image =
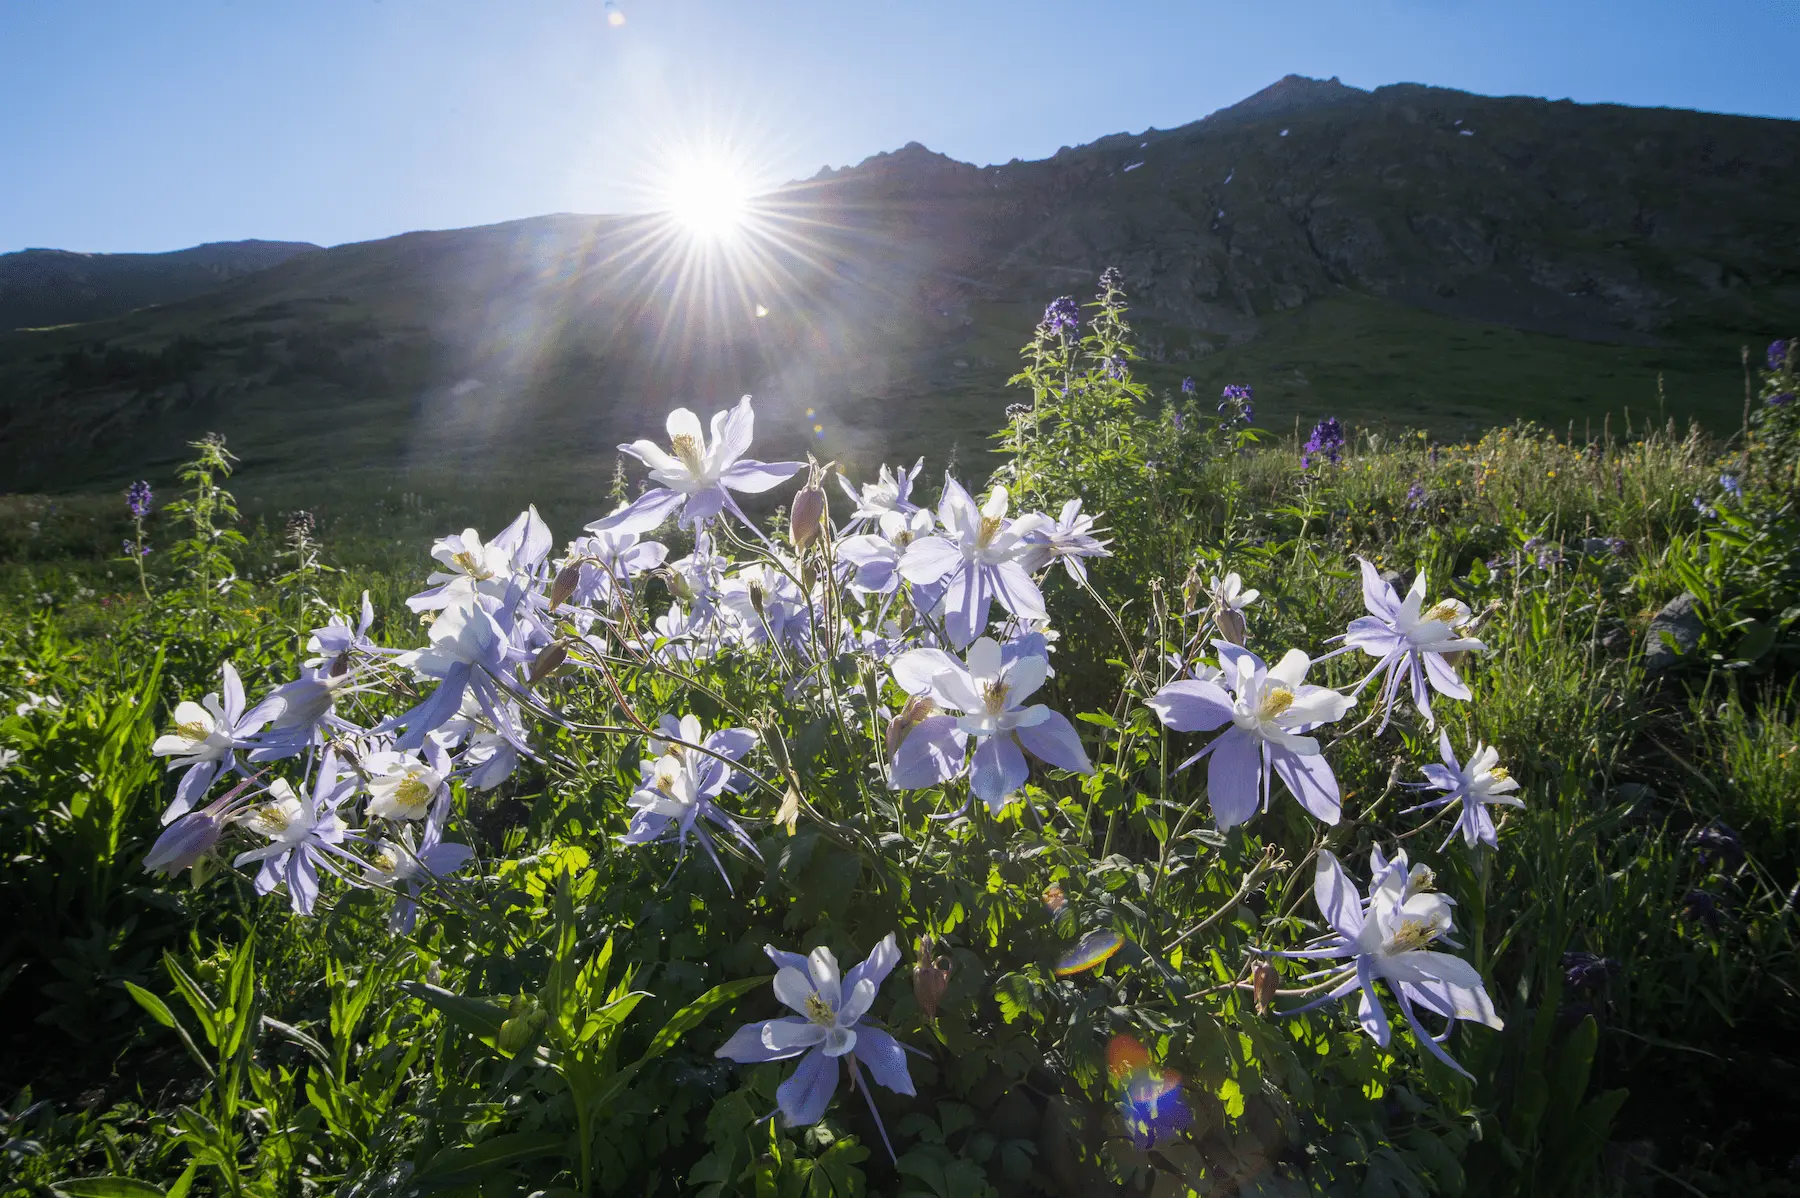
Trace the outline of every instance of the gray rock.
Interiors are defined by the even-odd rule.
[[[1646,673],[1655,674],[1667,669],[1683,657],[1692,654],[1698,647],[1704,627],[1694,608],[1698,598],[1691,593],[1685,592],[1663,606],[1651,620],[1647,630],[1644,662]],[[1664,638],[1665,632],[1676,648],[1671,648]]]

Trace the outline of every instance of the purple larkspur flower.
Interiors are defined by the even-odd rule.
[[[1426,494],[1423,485],[1415,482],[1409,489],[1406,498],[1406,505],[1409,511],[1417,511],[1424,505]]]
[[[1181,390],[1183,394],[1195,394],[1197,387],[1195,380],[1191,377],[1184,377],[1181,383]]]
[[[1792,392],[1784,392],[1773,396],[1767,401],[1767,406],[1778,407],[1786,406],[1793,403],[1796,395]]]
[[[1079,308],[1072,296],[1062,296],[1052,301],[1046,308],[1042,323],[1046,332],[1055,336],[1072,336],[1078,331],[1080,321]]]
[[[149,515],[153,502],[153,493],[150,485],[147,481],[141,480],[132,483],[127,489],[126,496],[128,511],[134,520],[142,520]]]
[[[1719,483],[1722,489],[1733,498],[1742,498],[1742,485],[1738,478],[1731,474],[1722,474],[1719,478]]]
[[[1121,356],[1115,355],[1106,359],[1104,368],[1108,377],[1116,381],[1124,379],[1128,373],[1128,366],[1126,360]]]
[[[1618,962],[1587,951],[1571,951],[1563,954],[1561,961],[1566,986],[1573,990],[1592,991],[1601,988],[1619,969]]]
[[[1683,897],[1681,913],[1683,918],[1693,922],[1703,923],[1715,934],[1720,928],[1722,916],[1715,896],[1703,889],[1695,889],[1690,891]]]
[[[1302,469],[1308,469],[1317,461],[1322,459],[1332,464],[1339,464],[1346,439],[1342,427],[1335,417],[1328,417],[1315,426],[1303,450]]]
[[[1767,368],[1771,371],[1782,370],[1785,366],[1791,344],[1787,340],[1778,339],[1771,342],[1768,347],[1766,356]]]
[[[1694,832],[1689,838],[1689,844],[1697,850],[1699,862],[1703,868],[1710,865],[1717,858],[1722,858],[1734,865],[1742,863],[1745,855],[1741,839],[1735,830],[1721,820],[1714,820]]]

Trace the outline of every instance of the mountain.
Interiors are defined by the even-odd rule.
[[[1473,94],[1408,84],[1365,90],[1292,76],[1237,104],[1180,129],[1113,135],[1043,160],[976,168],[913,144],[781,189],[730,251],[703,252],[657,217],[551,216],[473,229],[418,233],[304,253],[191,298],[74,328],[0,334],[0,475],[18,489],[108,485],[168,468],[190,436],[216,428],[246,460],[242,488],[276,502],[396,503],[400,495],[566,502],[592,515],[621,441],[658,432],[668,406],[715,410],[746,392],[757,394],[763,456],[815,451],[840,460],[979,454],[1015,393],[1003,384],[1048,299],[1090,293],[1104,267],[1121,269],[1146,358],[1136,369],[1155,385],[1253,383],[1263,421],[1280,430],[1330,414],[1455,436],[1522,416],[1595,430],[1608,415],[1696,415],[1720,427],[1734,424],[1744,395],[1738,344],[1800,330],[1800,122]]]
[[[248,240],[212,243],[167,253],[91,254],[49,249],[32,249],[0,255],[0,329],[36,327],[100,320],[146,306],[167,304],[213,290],[221,284],[320,248],[309,243]]]

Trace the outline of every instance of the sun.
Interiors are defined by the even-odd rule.
[[[745,174],[728,163],[715,158],[701,158],[679,164],[672,169],[663,189],[666,211],[683,231],[697,240],[712,242],[727,240],[742,231],[750,216],[752,188]]]

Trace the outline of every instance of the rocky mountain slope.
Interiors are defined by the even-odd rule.
[[[246,241],[211,243],[168,253],[91,254],[49,249],[32,249],[0,255],[0,330],[93,321],[121,315],[143,306],[167,304],[213,290],[222,284],[320,248],[309,243]]]
[[[1629,407],[1684,412],[1727,422],[1742,405],[1737,343],[1800,329],[1800,122],[1466,94],[1406,84],[1371,91],[1293,77],[1182,129],[1110,137],[1042,160],[976,168],[913,145],[788,187],[765,201],[751,232],[731,253],[702,254],[655,218],[553,216],[483,228],[414,234],[304,254],[191,299],[74,329],[0,334],[0,474],[18,489],[108,484],[175,459],[185,438],[215,427],[247,456],[246,485],[276,492],[595,490],[610,474],[615,442],[657,429],[667,405],[713,408],[753,391],[773,451],[810,447],[839,458],[978,452],[1010,397],[1002,385],[1045,301],[1089,292],[1106,265],[1123,270],[1153,383],[1250,381],[1276,428],[1331,412],[1454,433],[1515,415],[1580,424]]]

